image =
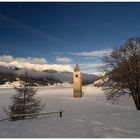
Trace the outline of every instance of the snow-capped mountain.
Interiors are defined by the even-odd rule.
[[[24,67],[19,67],[19,65],[12,65],[8,66],[0,66],[0,84],[4,84],[6,82],[12,81],[16,81],[17,77],[19,77],[18,78],[24,74],[26,70],[28,74],[32,79],[32,83],[36,83],[40,85],[45,85],[57,83],[63,83],[65,82],[72,83],[73,76],[73,72],[66,70],[64,66],[61,70],[59,68],[57,71],[56,66],[54,69],[53,65],[49,70],[49,67],[47,67],[47,69],[39,67],[41,68],[40,69],[31,67],[27,68],[28,67],[22,68]],[[96,78],[96,76],[92,74],[87,74],[83,73],[82,75],[83,79],[83,84],[89,84],[94,82]],[[73,70],[72,68],[71,70]]]
[[[0,66],[3,66],[9,68],[16,69],[14,68],[23,69],[29,69],[37,71],[53,70],[60,72],[65,72],[63,71],[71,72],[73,71],[72,67],[70,65],[66,65],[58,64],[60,65],[56,64],[37,64],[26,62],[24,62],[15,60],[11,62],[4,62],[0,61]]]

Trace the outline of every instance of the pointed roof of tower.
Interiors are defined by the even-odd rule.
[[[74,71],[80,71],[80,68],[78,64],[76,64]]]

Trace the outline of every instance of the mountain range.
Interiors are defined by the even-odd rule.
[[[64,65],[60,66],[61,65],[55,65],[55,64],[51,66],[51,64],[47,65],[49,64],[42,65],[32,64],[29,63],[25,65],[26,64],[22,63],[20,65],[17,63],[12,63],[7,65],[6,63],[2,65],[1,66],[2,61],[0,64],[0,84],[5,84],[5,82],[11,82],[19,80],[22,80],[22,75],[24,75],[26,71],[31,80],[31,82],[34,86],[35,84],[40,85],[52,85],[55,83],[62,83],[66,82],[68,83],[72,83],[73,75],[73,69],[68,66]],[[83,85],[90,84],[94,82],[97,77],[96,75],[92,74],[90,74],[82,73],[82,81]]]

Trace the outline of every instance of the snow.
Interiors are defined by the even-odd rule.
[[[72,84],[68,83],[69,82],[66,82],[62,83],[55,83],[52,85],[49,84],[47,87],[49,87],[56,88],[54,87],[59,88],[57,87],[61,88],[59,87],[63,88],[66,87],[64,88],[68,87],[66,88],[71,87],[72,87]]]
[[[8,82],[4,83],[6,84],[0,85],[0,88],[9,88],[20,87],[20,86],[22,83],[23,82],[18,79],[18,81]],[[52,85],[48,84],[48,86],[42,86],[43,88],[46,87],[54,88],[63,87],[72,87],[72,84],[68,83],[69,82],[66,82],[62,83],[55,83]],[[35,83],[36,86],[39,86],[39,84]],[[40,85],[40,87],[41,87],[41,86]]]
[[[44,58],[28,57],[24,58],[20,57],[14,57],[10,55],[2,55],[4,56],[0,56],[0,66],[4,66],[9,68],[10,67],[14,68],[15,67],[22,69],[21,68],[31,69],[39,71],[50,70],[52,69],[60,72],[68,71],[69,72],[73,72],[73,69],[71,65],[69,64],[48,64],[46,59]]]
[[[0,88],[13,88],[18,86],[19,87],[21,83],[21,81],[14,81],[12,82],[6,82],[5,84],[1,85],[0,84]]]
[[[119,104],[112,105],[111,103],[107,101],[103,92],[100,88],[98,88],[90,85],[83,87],[84,95],[82,98],[72,98],[72,87],[38,87],[38,92],[37,96],[41,98],[42,102],[46,105],[43,112],[59,111],[61,109],[65,111],[61,119],[58,114],[45,116],[41,118],[33,119],[29,120],[13,121],[0,121],[0,137],[25,138],[29,137],[36,138],[42,137],[53,138],[89,138],[108,137],[106,138],[113,137],[140,137],[140,112],[136,110],[131,98],[123,98]],[[15,93],[14,89],[8,88],[0,88],[0,118],[6,117],[5,116],[2,110],[2,107],[7,107],[9,103],[9,97]]]
[[[108,80],[108,77],[106,77],[102,76],[105,74],[101,74],[103,75],[100,77],[100,79],[96,80],[93,85],[96,86],[100,87],[102,84]]]
[[[11,62],[4,62],[0,61],[0,66],[10,67],[14,67],[12,68],[16,67],[21,69],[22,68],[30,69],[38,71],[51,70],[51,69],[61,72],[67,71],[68,72],[73,72],[73,67],[72,69],[71,65],[65,64],[66,65],[60,64],[33,64],[29,62],[24,62],[16,60],[15,60]]]

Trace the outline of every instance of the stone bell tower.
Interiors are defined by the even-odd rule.
[[[80,68],[78,64],[76,64],[76,66],[74,70],[73,77],[73,97],[77,97],[78,98],[82,97],[82,74],[81,76]]]

